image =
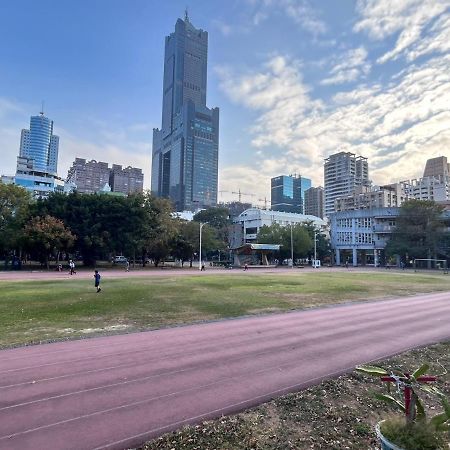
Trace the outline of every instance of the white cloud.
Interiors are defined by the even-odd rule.
[[[266,171],[260,170],[257,175],[249,172],[251,180],[255,179],[259,187],[263,180],[282,173],[298,172],[313,179],[315,186],[323,183],[323,158],[340,150],[351,151],[369,158],[369,165],[374,182],[379,184],[421,175],[426,159],[440,155],[448,155],[450,147],[449,114],[448,107],[450,103],[450,55],[432,59],[422,65],[412,66],[393,77],[389,85],[370,84],[362,85],[348,92],[337,93],[327,105],[313,98],[310,89],[304,84],[300,70],[300,65],[292,64],[292,60],[282,56],[272,57],[261,71],[238,76],[228,69],[226,79],[222,78],[221,88],[233,101],[253,110],[259,115],[252,128],[254,148],[271,148],[271,159],[279,162],[278,167],[268,166]],[[264,167],[264,160],[255,151],[254,162],[257,167]]]
[[[343,55],[339,55],[339,60],[330,71],[330,76],[322,80],[320,84],[329,85],[340,84],[357,80],[363,75],[367,75],[370,71],[371,65],[367,60],[367,51],[363,46],[358,48],[349,50]]]
[[[396,43],[394,48],[379,58],[377,62],[384,63],[389,60],[394,60],[414,46],[419,45],[420,41],[424,36],[424,32],[427,27],[442,14],[446,12],[450,6],[449,0],[359,0],[357,4],[357,11],[361,17],[354,27],[354,32],[365,31],[373,40],[381,40],[394,34],[399,33]],[[434,50],[438,50],[435,45]]]
[[[327,27],[325,23],[319,17],[319,13],[311,5],[307,0],[247,0],[247,3],[253,8],[252,19],[252,24],[256,26],[269,18],[272,13],[282,13],[291,19],[303,29],[315,36],[326,33]]]

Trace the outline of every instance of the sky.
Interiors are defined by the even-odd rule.
[[[0,0],[0,174],[14,174],[22,128],[29,128],[29,116],[39,114],[43,100],[45,114],[54,121],[54,133],[60,136],[58,174],[64,178],[75,157],[143,168],[145,187],[150,188],[152,129],[161,126],[162,80],[165,36],[173,32],[176,20],[183,17],[187,5],[191,24],[209,32],[207,106],[220,108],[219,177],[219,201],[237,200],[235,192],[242,191],[242,200],[261,204],[270,197],[270,177],[297,173],[311,179],[314,186],[323,185],[323,159],[339,151],[348,151],[368,158],[370,179],[378,185],[422,176],[426,160],[438,156],[450,156],[450,0],[162,0]]]

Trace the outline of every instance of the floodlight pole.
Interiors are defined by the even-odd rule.
[[[205,224],[206,223],[200,223],[199,234],[199,270],[203,269],[202,268],[202,229]]]

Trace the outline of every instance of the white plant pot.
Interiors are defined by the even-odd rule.
[[[385,421],[382,421],[376,424],[376,433],[378,438],[379,438],[381,445],[381,450],[404,450],[403,448],[399,447],[388,440],[382,433],[380,428],[381,424]]]

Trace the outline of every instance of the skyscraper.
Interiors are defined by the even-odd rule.
[[[23,129],[21,133],[21,138],[19,156],[33,160],[33,168],[38,171],[52,173],[56,173],[57,169],[59,142],[59,137],[53,134],[53,121],[44,116],[43,111],[37,116],[32,116],[30,120],[30,129]]]
[[[208,33],[200,29],[196,29],[190,22],[186,12],[184,20],[178,19],[175,26],[175,32],[166,37],[165,42],[162,117],[162,127],[153,131],[152,171],[151,190],[155,196],[171,198],[177,211],[213,205],[217,203],[219,123],[219,108],[208,109],[206,105]]]
[[[370,186],[368,171],[368,163],[367,158],[348,152],[339,152],[325,159],[324,166],[324,180],[325,216],[328,217],[331,213],[335,212],[335,199],[352,193],[357,186]]]
[[[305,191],[311,187],[311,180],[302,176],[292,175],[286,176],[282,175],[271,179],[271,209],[275,211],[279,211],[303,214],[304,210]]]
[[[48,119],[42,111],[39,115],[30,117],[30,129],[23,129],[21,133],[20,146],[15,178],[15,184],[25,187],[28,190],[36,197],[45,197],[51,192],[64,190],[64,183],[62,179],[57,176],[58,155],[59,147],[59,137],[53,134],[53,121]]]

